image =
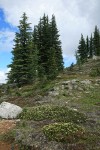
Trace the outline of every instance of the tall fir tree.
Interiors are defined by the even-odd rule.
[[[87,57],[86,55],[87,59],[89,57],[90,45],[89,37],[87,35],[86,40],[86,53]]]
[[[33,80],[36,80],[38,77],[38,54],[37,41],[37,31],[35,26],[34,29],[32,36],[31,49],[32,49],[31,54],[31,62],[32,60],[31,65],[32,70],[31,71],[33,78]]]
[[[91,33],[90,41],[90,45],[89,48],[90,46],[89,51],[89,58],[92,58],[94,54],[94,44],[92,35]]]
[[[53,15],[52,20],[50,23],[47,15],[46,17],[44,13],[44,16],[41,18],[37,27],[37,47],[39,51],[38,55],[39,57],[38,63],[39,65],[39,70],[38,68],[39,75],[40,77],[45,76],[47,78],[51,78],[55,76],[58,72],[63,70],[63,60],[61,47],[61,43],[59,39],[58,28],[57,30],[55,18]]]
[[[48,60],[48,56],[49,42],[49,36],[48,32],[49,34],[49,28],[48,30],[49,26],[48,17],[44,15],[42,18],[41,17],[39,23],[37,27],[38,28],[38,32],[37,37],[38,35],[38,41],[37,45],[39,52],[38,54],[39,58],[38,62],[39,64],[38,70],[39,74],[39,77],[43,77],[42,78],[46,76],[48,71],[48,66],[47,64]]]
[[[50,24],[51,30],[51,46],[55,51],[55,55],[56,65],[58,72],[63,70],[63,59],[61,46],[61,42],[59,38],[60,37],[59,32],[57,28],[57,26],[56,22],[55,17],[53,14],[52,17]]]
[[[91,37],[89,39],[87,35],[86,41],[85,41],[83,36],[81,33],[81,40],[79,42],[78,50],[76,52],[76,58],[77,62],[82,62],[80,63],[86,62],[87,58],[93,58],[93,55],[98,56],[100,56],[100,33],[98,28],[97,27],[96,25],[95,28],[93,35],[93,37],[91,33]]]
[[[12,52],[13,55],[12,64],[8,66],[9,68],[10,66],[11,70],[9,74],[8,75],[8,82],[11,83],[17,83],[19,87],[20,86],[21,86],[25,84],[31,83],[32,79],[31,64],[31,45],[30,47],[31,43],[31,30],[30,23],[27,23],[28,18],[27,17],[25,13],[23,13],[23,15],[20,21],[20,23],[18,27],[19,31],[20,32],[16,33],[15,40],[14,39],[15,44]]]
[[[100,56],[100,33],[98,28],[96,27],[98,26],[95,26],[94,37],[94,53],[96,56]]]
[[[83,63],[87,60],[87,56],[86,43],[84,38],[82,34],[81,35],[81,39],[80,39],[78,48],[77,53],[78,60],[79,62]]]
[[[8,82],[11,83],[17,83],[19,87],[20,86],[23,86],[21,85],[32,83],[33,80],[37,79],[37,77],[38,77],[43,80],[44,79],[52,79],[56,77],[59,72],[63,70],[63,59],[62,54],[61,43],[59,39],[59,31],[58,31],[55,19],[55,17],[53,14],[51,22],[49,22],[48,16],[44,15],[40,20],[38,25],[34,27],[34,29],[33,34],[32,34],[30,26],[30,23],[27,23],[27,19],[28,19],[25,13],[24,13],[20,22],[19,27],[18,25],[19,32],[16,33],[15,40],[14,39],[15,44],[12,53],[13,54],[12,63],[8,67],[12,68],[8,75]]]

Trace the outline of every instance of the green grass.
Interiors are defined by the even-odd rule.
[[[13,142],[15,139],[16,132],[13,128],[13,130],[11,130],[6,133],[0,135],[0,141],[6,141]]]
[[[11,87],[10,92],[11,90],[10,94],[13,96],[15,96],[26,97],[24,98],[28,97],[27,98],[33,97],[37,95],[42,95],[43,97],[46,93],[47,92],[54,87],[54,85],[56,81],[46,81],[44,82],[40,81],[36,81],[38,82],[33,82],[35,83],[31,85],[27,85],[25,86],[20,88],[16,88],[12,89]]]

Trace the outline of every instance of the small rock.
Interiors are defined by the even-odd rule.
[[[6,102],[2,102],[0,106],[0,116],[1,118],[12,119],[17,117],[17,115],[18,115],[22,112],[22,108],[16,105]]]
[[[69,82],[70,84],[70,81],[64,81],[63,80],[62,85],[68,85]]]
[[[58,96],[59,94],[59,92],[53,91],[54,92],[50,91],[49,94],[51,96]]]
[[[80,83],[88,85],[92,84],[91,83],[91,81],[86,79],[87,80],[80,81]]]

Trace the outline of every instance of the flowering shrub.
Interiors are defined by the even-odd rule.
[[[36,120],[36,121],[40,120],[49,119],[54,120],[60,122],[68,122],[79,123],[83,123],[87,120],[86,119],[85,115],[79,112],[68,108],[69,107],[64,106],[60,106],[44,105],[46,106],[42,105],[44,106],[39,106],[31,108],[24,108],[22,113],[18,116],[18,118],[28,120]]]
[[[58,142],[65,142],[69,143],[76,142],[80,139],[83,138],[85,132],[83,128],[81,126],[71,123],[55,123],[53,124],[47,125],[43,127],[43,132],[45,135],[49,140],[54,140]]]

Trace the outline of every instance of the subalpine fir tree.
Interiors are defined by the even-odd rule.
[[[100,33],[98,28],[97,27],[96,25],[95,28],[93,35],[92,37],[92,33],[90,38],[89,40],[88,35],[85,42],[83,35],[81,35],[81,40],[79,42],[78,50],[76,52],[76,58],[77,62],[83,63],[84,62],[88,59],[86,58],[91,58],[94,56],[92,55],[99,56],[100,56]]]
[[[47,65],[48,61],[48,57],[49,43],[49,26],[48,17],[44,15],[42,18],[41,18],[37,27],[38,31],[37,36],[38,38],[37,47],[39,51],[38,56],[39,57],[38,62],[39,66],[38,69],[38,73],[39,77],[43,78],[43,77],[47,76],[48,70],[48,63]]]
[[[53,79],[57,76],[58,72],[56,60],[55,48],[52,47],[48,50],[50,50],[50,53],[48,61],[48,77],[49,79]]]
[[[36,27],[34,27],[33,35],[32,36],[31,49],[32,49],[31,54],[31,62],[32,60],[31,65],[31,69],[32,67],[31,71],[33,78],[33,80],[36,80],[38,77],[38,54],[37,41],[37,34]]]
[[[19,59],[19,62],[21,62],[21,57],[20,42],[20,37],[18,32],[17,34],[16,32],[14,41],[15,43],[14,48],[12,52],[13,56],[12,61],[14,62],[11,64],[7,66],[12,70],[8,73],[8,83],[19,83],[20,81],[20,77],[19,73],[20,69],[20,66],[17,60]]]
[[[58,72],[63,70],[63,60],[61,47],[61,43],[59,39],[58,29],[57,28],[55,18],[56,17],[52,16],[52,20],[50,23],[47,15],[46,17],[44,13],[44,16],[41,18],[37,27],[37,34],[35,34],[37,38],[37,47],[39,51],[38,55],[39,57],[38,63],[39,65],[38,73],[39,77],[45,76],[48,80],[49,77],[49,79],[55,76]]]
[[[78,61],[82,63],[83,63],[87,60],[87,56],[86,43],[84,38],[82,34],[81,33],[81,38],[79,42],[78,50],[77,51]]]
[[[96,56],[100,56],[100,33],[98,28],[96,27],[98,26],[95,26],[94,37],[94,53]]]
[[[17,86],[23,86],[21,85],[27,84],[32,82],[31,60],[31,45],[30,47],[31,43],[31,30],[30,23],[27,23],[27,19],[28,19],[25,13],[23,13],[22,19],[20,21],[20,25],[18,27],[19,31],[20,32],[16,33],[15,40],[14,39],[15,44],[12,52],[13,55],[12,64],[8,66],[9,68],[10,66],[11,70],[9,74],[8,75],[8,82],[11,83],[15,83],[19,85]]]
[[[62,54],[61,43],[59,39],[59,34],[56,24],[55,17],[53,14],[52,19],[50,23],[47,15],[46,17],[44,13],[44,15],[40,20],[38,25],[34,27],[34,29],[33,34],[32,34],[30,26],[30,23],[27,23],[27,19],[28,19],[25,13],[24,13],[20,22],[19,27],[18,25],[19,32],[16,33],[15,40],[14,39],[15,43],[12,53],[13,55],[12,63],[8,67],[12,68],[8,75],[8,82],[11,83],[17,83],[18,86],[23,86],[21,85],[32,83],[32,81],[36,79],[38,77],[42,79],[52,79],[56,77],[59,72],[63,70],[63,59]]]
[[[88,35],[86,38],[86,53],[87,57],[86,55],[87,59],[89,56],[90,45]]]
[[[94,54],[94,44],[92,35],[91,33],[90,41],[90,45],[89,48],[90,46],[89,51],[89,58],[92,58]]]
[[[59,32],[57,28],[55,17],[56,16],[52,15],[52,18],[50,24],[51,31],[50,29],[51,33],[51,47],[54,49],[55,53],[55,57],[56,65],[58,72],[62,71],[63,69],[63,59],[62,55],[61,42],[59,39],[59,35],[60,37]]]

